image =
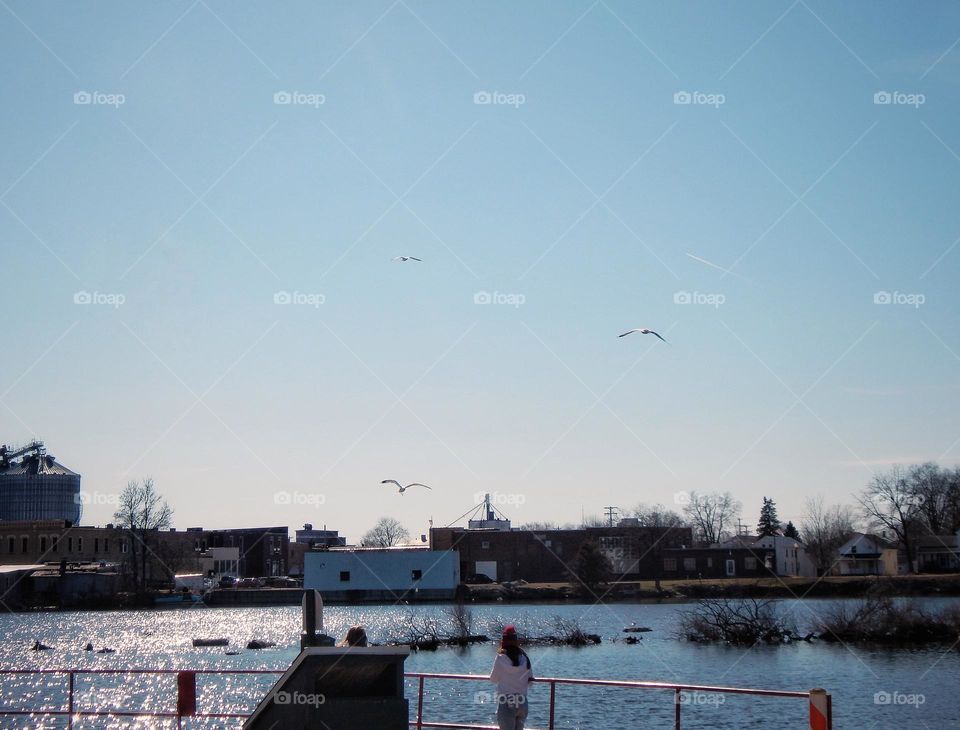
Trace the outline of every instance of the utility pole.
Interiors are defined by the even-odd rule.
[[[608,525],[613,528],[613,524],[615,513],[617,512],[618,508],[614,506],[608,506],[604,508],[606,512],[608,519]]]

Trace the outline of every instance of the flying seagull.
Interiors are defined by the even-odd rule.
[[[424,487],[428,489],[433,489],[427,485],[419,483],[412,483],[405,486],[401,485],[398,481],[390,479],[387,480],[383,480],[380,484],[393,484],[397,486],[400,494],[402,494],[411,487],[415,486],[419,486]]]
[[[654,331],[650,329],[644,328],[635,328],[623,333],[618,336],[623,337],[633,333],[648,334],[652,334],[663,341],[666,342],[666,341],[661,335]]]
[[[410,260],[420,262],[423,260],[413,256],[396,256],[391,260],[405,262]]]

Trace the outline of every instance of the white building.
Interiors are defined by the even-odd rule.
[[[780,535],[771,536],[735,536],[719,544],[715,547],[728,548],[739,548],[744,547],[755,551],[763,560],[766,568],[772,571],[779,576],[789,576],[816,577],[817,573],[815,565],[807,553],[802,544],[793,538]]]
[[[311,551],[304,554],[304,588],[319,590],[324,600],[347,601],[446,600],[454,598],[460,579],[459,554],[455,551],[435,551],[427,548],[396,547],[392,548],[334,548],[323,551]]]

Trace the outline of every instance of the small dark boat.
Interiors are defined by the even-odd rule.
[[[275,642],[263,640],[254,639],[254,640],[249,641],[246,647],[249,650],[256,650],[263,649],[276,646]]]
[[[192,642],[194,647],[226,646],[229,645],[229,638],[194,638]]]

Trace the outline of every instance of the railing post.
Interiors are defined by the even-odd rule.
[[[418,730],[422,730],[423,712],[424,679],[424,676],[419,676],[418,700],[417,721],[416,726]]]
[[[72,730],[73,726],[74,704],[74,674],[72,671],[68,673],[68,730]]]
[[[831,695],[821,688],[810,689],[809,698],[809,724],[810,730],[832,730],[832,699]]]
[[[180,718],[185,717],[195,716],[197,711],[196,688],[196,673],[193,671],[179,671],[177,674],[177,707],[178,725]]]
[[[674,699],[675,711],[674,715],[675,726],[674,724],[675,730],[681,730],[681,691],[679,688],[675,688],[674,693]]]
[[[555,708],[556,686],[556,682],[552,681],[550,683],[550,694],[549,715],[548,730],[554,730],[555,726]]]

